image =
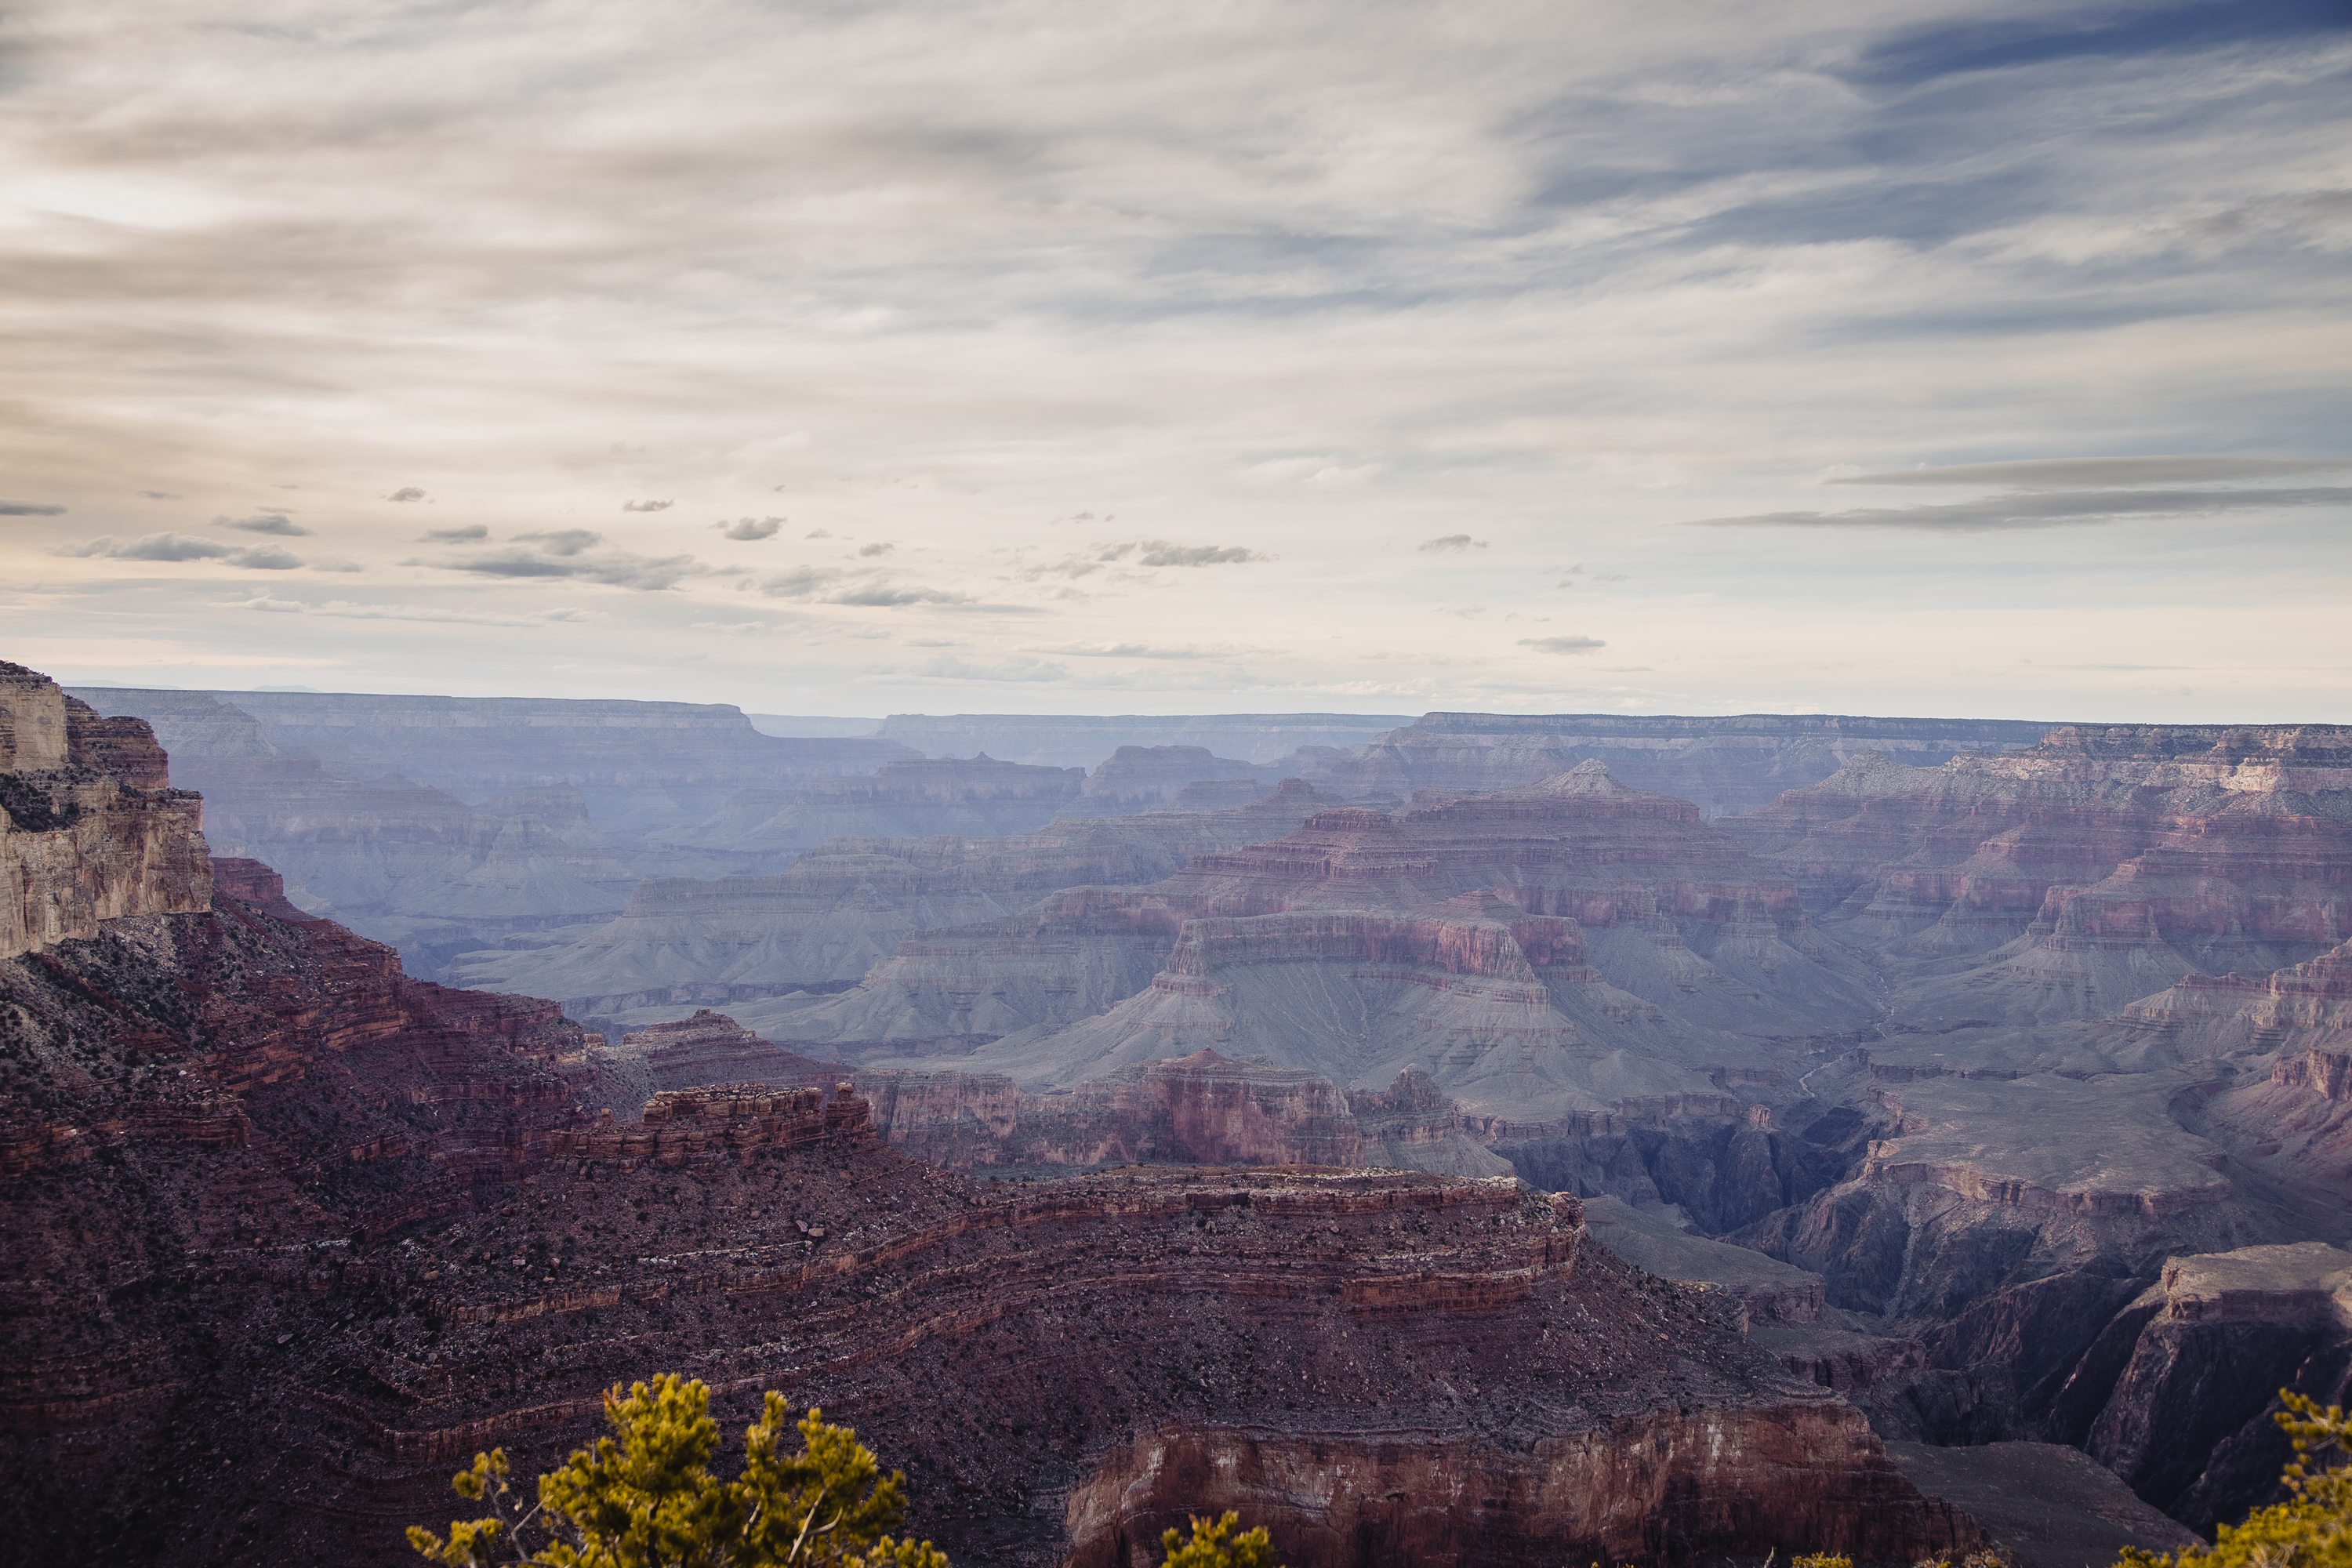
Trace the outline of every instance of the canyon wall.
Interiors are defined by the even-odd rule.
[[[198,796],[169,787],[165,755],[143,722],[102,717],[33,670],[0,662],[0,959],[96,934],[102,921],[123,917],[204,910],[210,903],[210,883]]]
[[[1769,714],[1719,717],[1622,715],[1507,715],[1432,712],[1345,757],[1328,758],[1305,776],[1342,795],[1410,797],[1418,790],[1488,791],[1529,785],[1590,760],[1600,762],[1633,788],[1689,799],[1709,816],[1746,812],[1769,803],[1786,790],[1816,783],[1856,757],[1877,753],[1920,764],[1938,763],[1961,752],[2032,745],[2047,727],[2028,722]]]

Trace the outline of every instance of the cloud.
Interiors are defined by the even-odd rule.
[[[1582,636],[1557,636],[1545,637],[1519,639],[1519,646],[1551,654],[1561,655],[1577,655],[1596,651],[1608,646],[1604,640]]]
[[[919,666],[913,673],[936,679],[1000,683],[1045,683],[1066,680],[1070,672],[1063,665],[1018,656],[997,664],[975,664],[951,655],[940,655]]]
[[[83,544],[62,548],[55,553],[68,557],[99,558],[152,563],[180,563],[216,561],[226,564],[257,570],[287,570],[301,566],[304,562],[277,545],[238,547],[208,538],[163,531],[126,542],[103,534]]]
[[[1274,558],[1239,546],[1181,545],[1156,540],[1140,542],[1138,564],[1148,567],[1196,567],[1226,563],[1262,563]]]
[[[413,502],[426,500],[426,492],[420,488],[413,486],[405,486],[388,493],[383,499],[396,502]]]
[[[1066,657],[1184,661],[1204,660],[1239,657],[1249,650],[1232,648],[1150,645],[1132,641],[1108,644],[1076,644],[1060,646],[1039,650]]]
[[[408,604],[373,604],[344,600],[332,600],[313,604],[261,594],[224,606],[263,613],[309,616],[333,618],[532,628],[598,619],[593,613],[567,607],[524,615]]]
[[[723,520],[711,525],[727,539],[745,542],[766,540],[775,536],[787,519],[772,516],[755,518],[744,516],[730,523]]]
[[[142,489],[136,493],[142,499],[160,500],[175,500],[181,498],[177,493],[151,489]]]
[[[1834,479],[1828,482],[1843,485],[1925,486],[1962,485],[2031,486],[2119,486],[2208,483],[2292,478],[2352,468],[2352,458],[2315,459],[2227,456],[2158,456],[2135,458],[2094,458],[2015,460],[1861,473]]]
[[[814,596],[819,590],[840,578],[842,574],[827,569],[802,566],[766,579],[760,584],[761,591],[771,596],[790,599],[805,599]]]
[[[669,500],[630,500],[624,503],[622,509],[625,512],[651,513],[667,510],[675,503]]]
[[[1927,531],[1984,531],[2039,529],[2147,518],[2200,516],[2231,512],[2352,506],[2352,486],[2300,489],[2114,489],[2016,494],[1955,503],[1851,510],[1843,512],[1788,511],[1696,520],[1685,526],[1720,528],[1773,527],[1904,530]]]
[[[976,602],[971,595],[945,590],[917,586],[899,586],[878,583],[830,595],[825,602],[843,605],[874,607],[895,607],[916,605],[971,605]]]
[[[64,505],[0,500],[0,516],[56,516],[65,514],[68,510]]]
[[[252,532],[282,537],[308,537],[312,531],[297,523],[281,512],[272,511],[240,519],[233,519],[217,515],[213,521],[214,525]]]
[[[688,576],[709,575],[711,571],[685,552],[657,557],[596,549],[603,536],[591,530],[563,529],[517,534],[515,545],[488,554],[430,563],[447,570],[509,579],[571,579],[646,592],[668,591]]]
[[[515,537],[518,541],[536,543],[546,554],[563,557],[577,556],[603,542],[603,534],[591,530],[572,528],[518,533]]]
[[[1421,552],[1437,553],[1447,552],[1462,552],[1473,549],[1483,550],[1488,548],[1487,542],[1475,540],[1466,533],[1458,533],[1429,540],[1416,548]]]
[[[485,525],[473,524],[430,531],[419,536],[420,542],[446,543],[469,543],[486,541],[489,536],[489,531]]]
[[[877,557],[890,553],[895,547],[890,542],[876,542],[861,546],[856,552],[859,557],[864,558]]]

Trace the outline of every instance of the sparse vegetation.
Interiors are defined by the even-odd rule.
[[[2287,1500],[2254,1511],[2239,1525],[2220,1527],[2213,1545],[2191,1547],[2176,1553],[2156,1553],[2126,1548],[2116,1568],[2352,1568],[2352,1419],[2341,1406],[2320,1407],[2315,1400],[2282,1390],[2283,1411],[2277,1419],[2293,1442],[2294,1458],[2282,1475]]]
[[[1204,1517],[1191,1518],[1191,1539],[1172,1528],[1162,1533],[1162,1549],[1168,1553],[1162,1568],[1278,1568],[1268,1532],[1262,1525],[1238,1533],[1239,1517],[1229,1510],[1213,1522]]]
[[[781,1394],[767,1393],[761,1417],[746,1430],[744,1468],[737,1480],[722,1482],[709,1468],[719,1437],[704,1383],[667,1374],[604,1395],[605,1416],[614,1432],[540,1479],[530,1498],[511,1479],[504,1449],[483,1452],[452,1481],[457,1495],[489,1510],[476,1519],[452,1521],[446,1536],[411,1527],[407,1539],[426,1560],[454,1568],[519,1564],[551,1568],[948,1568],[948,1560],[928,1542],[896,1539],[906,1511],[902,1474],[882,1475],[876,1457],[848,1428],[825,1423],[814,1407],[794,1425]],[[795,1426],[802,1441],[797,1453],[782,1452],[783,1434]]]

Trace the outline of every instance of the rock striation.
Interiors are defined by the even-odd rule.
[[[2047,726],[2010,721],[1965,721],[1769,714],[1714,718],[1631,715],[1507,715],[1432,712],[1344,756],[1330,757],[1305,775],[1322,787],[1344,795],[1408,798],[1418,790],[1492,791],[1529,785],[1588,761],[1599,762],[1633,788],[1689,799],[1708,817],[1750,811],[1787,791],[1817,783],[1860,756],[1881,755],[1915,764],[1935,765],[1962,752],[2029,746]]]
[[[1311,713],[1172,716],[995,715],[894,715],[884,721],[875,734],[932,756],[966,755],[980,751],[1024,763],[1093,769],[1123,747],[1194,747],[1255,764],[1270,764],[1305,748],[1322,748],[1336,754],[1374,740],[1409,720],[1407,716]]]
[[[142,721],[102,717],[37,672],[0,662],[0,960],[47,949],[63,941],[95,935],[103,921],[133,916],[199,910],[209,906],[211,891],[199,797],[169,786],[165,755]]]
[[[799,991],[835,992],[874,973],[917,931],[958,930],[1013,917],[1060,889],[1152,883],[1181,868],[1193,855],[1280,837],[1328,802],[1294,783],[1241,809],[1057,821],[1035,835],[1001,838],[845,839],[822,846],[780,874],[709,879],[655,879],[639,885],[619,919],[569,940],[471,953],[451,966],[454,978],[561,999],[578,1017],[626,1025],[675,1016],[682,1005],[719,1005],[773,1033],[772,1011],[743,1005]],[[930,1026],[933,1034],[963,1032],[951,1021]]]
[[[1181,1510],[1238,1505],[1277,1526],[1293,1562],[1339,1564],[1363,1550],[1441,1563],[1504,1563],[1545,1546],[1673,1561],[1819,1543],[1894,1562],[1979,1539],[1970,1521],[1906,1483],[1851,1406],[1782,1373],[1691,1297],[1584,1247],[1579,1205],[1505,1178],[1178,1172],[982,1188],[886,1149],[853,1091],[727,1085],[660,1094],[630,1123],[582,1111],[583,1039],[547,1006],[404,980],[388,952],[322,921],[286,917],[264,872],[232,867],[213,912],[134,917],[0,972],[18,1049],[7,1056],[10,1165],[0,1179],[16,1266],[0,1318],[0,1475],[43,1561],[407,1560],[398,1527],[446,1510],[446,1473],[479,1445],[503,1443],[533,1469],[591,1435],[603,1386],[675,1364],[712,1381],[730,1418],[772,1385],[848,1420],[912,1477],[919,1528],[968,1562],[1116,1562]]]

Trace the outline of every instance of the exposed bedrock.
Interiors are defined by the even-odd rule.
[[[51,947],[62,941],[95,935],[104,921],[131,916],[199,910],[210,906],[210,879],[198,797],[168,785],[165,756],[145,724],[134,719],[103,718],[37,672],[0,661],[0,960]]]
[[[1010,917],[1060,889],[1151,883],[1179,869],[1195,854],[1282,836],[1326,803],[1295,782],[1265,799],[1236,810],[1059,821],[1027,837],[844,838],[805,854],[781,874],[703,880],[655,878],[639,885],[621,918],[566,942],[470,953],[452,967],[466,981],[559,998],[577,1016],[642,1023],[698,1004],[731,1005],[804,989],[833,989],[861,979],[914,932],[945,931]],[[864,1025],[815,1018],[786,1030],[763,1015],[761,1026],[800,1037],[856,1037]],[[926,1037],[966,1032],[947,1017],[917,1027]]]
[[[1830,1541],[1861,1560],[1898,1560],[1920,1538],[1977,1539],[1974,1523],[1942,1502],[1919,1499],[1872,1439],[1840,1411],[1826,1406],[1748,1412],[1667,1413],[1628,1419],[1570,1436],[1542,1436],[1523,1447],[1486,1443],[1411,1444],[1372,1434],[1296,1435],[1260,1429],[1166,1429],[1138,1439],[1074,1492],[1068,1505],[1071,1568],[1146,1568],[1158,1560],[1160,1531],[1183,1527],[1187,1516],[1231,1509],[1273,1531],[1286,1561],[1301,1568],[1352,1568],[1359,1564],[1519,1564],[1540,1560],[1686,1563],[1752,1552],[1759,1538]]]
[[[1510,1164],[1465,1135],[1459,1109],[1422,1075],[1405,1073],[1386,1090],[1348,1093],[1315,1074],[1201,1052],[1186,1058],[1143,1064],[1054,1093],[1031,1093],[999,1075],[889,1069],[861,1074],[858,1082],[874,1101],[877,1124],[891,1145],[925,1161],[951,1167],[1085,1167],[1132,1163],[1405,1168],[1463,1175],[1508,1173]]]
[[[2236,1517],[2270,1496],[2288,1447],[2271,1419],[2283,1386],[2337,1404],[2345,1400],[2352,1364],[2352,1252],[2313,1242],[2258,1247],[2167,1260],[2157,1281],[2116,1311],[2053,1396],[2044,1420],[2053,1435],[2079,1444],[2128,1481],[2139,1495],[2202,1531]]]
[[[1409,796],[1418,788],[1451,791],[1507,789],[1536,783],[1589,760],[1601,762],[1633,787],[1692,800],[1708,817],[1750,810],[1789,790],[1820,781],[1856,756],[1870,752],[1932,766],[1960,752],[2030,745],[2047,726],[2018,721],[1885,719],[1804,715],[1755,715],[1707,718],[1610,715],[1511,715],[1431,713],[1343,759],[1334,759],[1309,775],[1345,794]]]
[[[2274,1237],[2278,1221],[2240,1201],[2221,1170],[2221,1151],[2173,1121],[2168,1105],[2179,1084],[2147,1074],[2137,1079],[1931,1078],[1874,1091],[1895,1128],[1873,1141],[1864,1163],[1848,1179],[1751,1226],[1741,1237],[1776,1256],[1824,1274],[1833,1303],[1903,1317],[1946,1321],[2010,1287],[2074,1271],[2147,1278],[2169,1253],[2216,1250]]]
[[[2105,1016],[2196,974],[2269,973],[2346,941],[2352,927],[2352,731],[2326,726],[2251,728],[2078,726],[2055,730],[2024,752],[1960,755],[1937,768],[1913,768],[1880,756],[1859,756],[1832,777],[1727,825],[1768,863],[1795,879],[1831,930],[1878,943],[1911,967],[1895,997],[1898,1013],[1926,1024],[1991,1019],[2021,1023]]]
[[[1066,809],[1072,816],[1120,816],[1178,805],[1184,799],[1240,793],[1231,804],[1241,805],[1271,790],[1282,775],[1277,769],[1213,754],[1206,747],[1178,745],[1145,746],[1123,745],[1087,774],[1078,797]]]

